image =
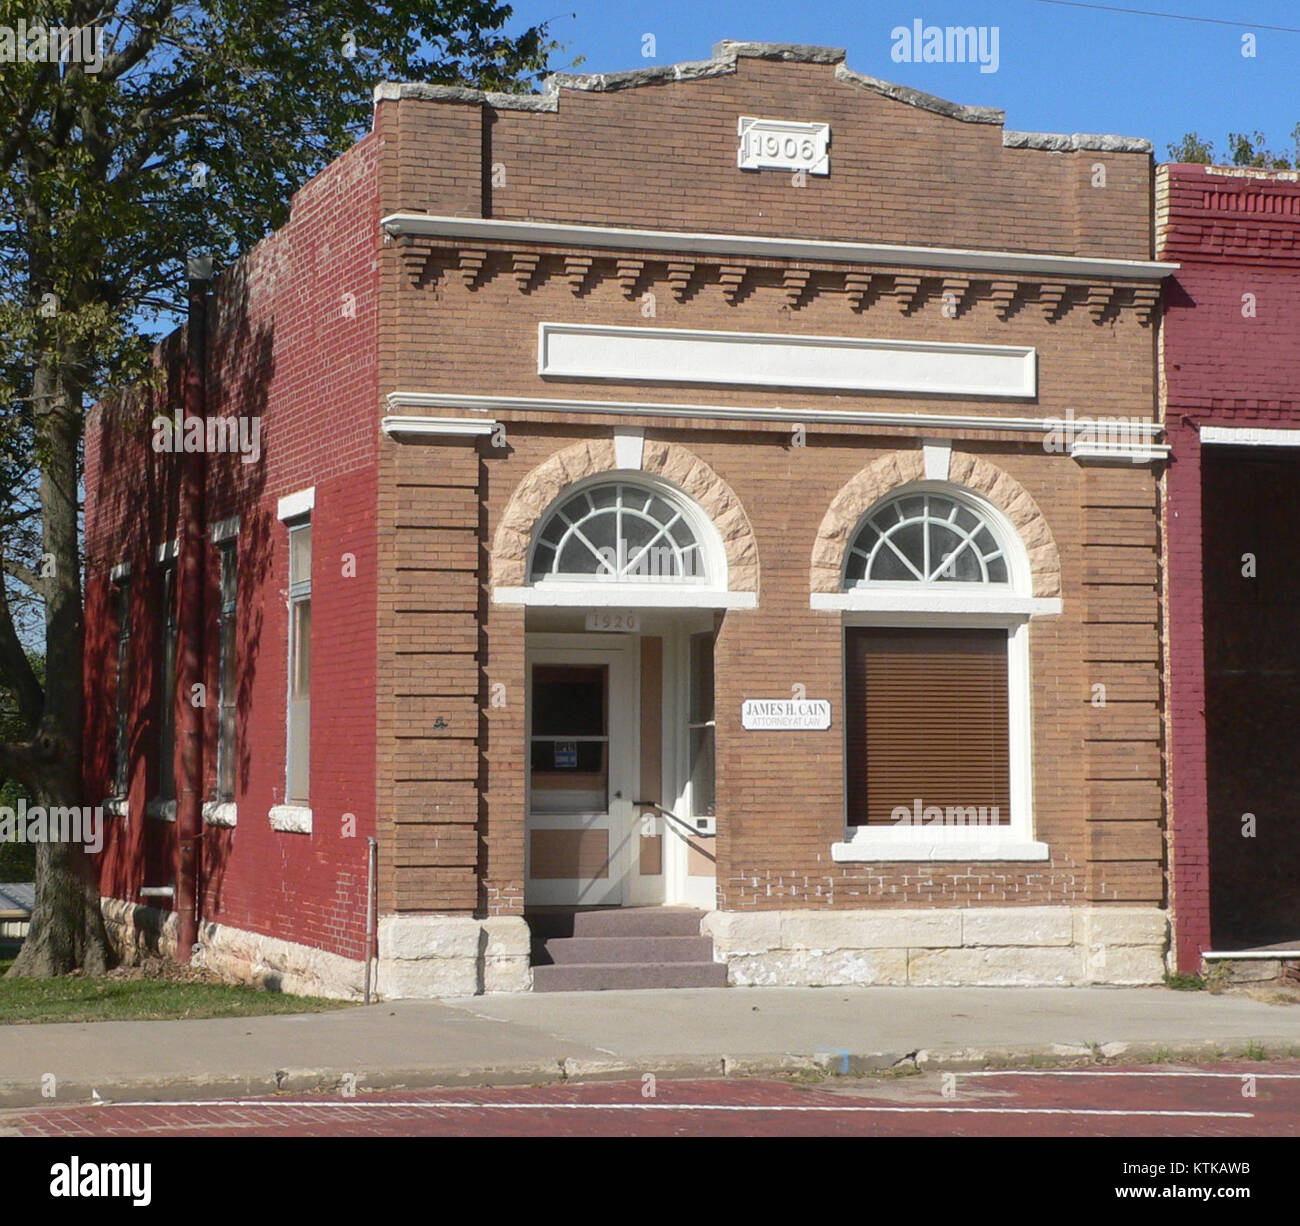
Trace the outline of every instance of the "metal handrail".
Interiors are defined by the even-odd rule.
[[[716,831],[707,833],[696,828],[689,822],[657,802],[646,800],[633,800],[634,807],[650,807],[684,828],[691,836],[699,838],[709,838],[716,837]]]

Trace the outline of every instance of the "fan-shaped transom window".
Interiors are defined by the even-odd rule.
[[[848,548],[845,570],[846,587],[878,582],[1010,584],[1010,572],[1002,545],[985,516],[968,503],[939,493],[918,492],[893,498],[868,516]]]
[[[612,481],[588,486],[567,497],[550,513],[535,540],[530,571],[532,583],[567,579],[637,582],[706,582],[707,567],[699,536],[685,507],[668,493],[632,482]]]

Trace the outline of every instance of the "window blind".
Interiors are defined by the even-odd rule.
[[[941,809],[944,825],[1010,824],[1007,634],[1003,630],[883,628],[849,628],[846,647],[846,737],[849,825],[895,825],[895,809],[906,808],[911,819],[937,825],[935,810]]]

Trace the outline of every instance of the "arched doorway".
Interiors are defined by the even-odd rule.
[[[686,905],[708,909],[715,906],[713,646],[718,610],[729,604],[727,556],[717,529],[702,508],[677,487],[649,473],[605,472],[562,490],[535,522],[527,560],[526,899],[531,907]]]

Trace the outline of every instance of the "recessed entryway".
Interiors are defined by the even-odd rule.
[[[1300,761],[1294,752],[1294,729],[1300,718],[1300,639],[1295,632],[1300,613],[1300,544],[1293,529],[1300,506],[1300,456],[1291,448],[1206,446],[1202,457],[1206,767],[1208,788],[1210,924],[1214,951],[1261,950],[1278,944],[1295,949],[1300,935],[1296,880],[1300,872],[1300,824],[1295,817],[1295,797],[1300,787]]]
[[[711,910],[716,898],[713,671],[714,616],[710,612],[640,612],[615,624],[636,628],[599,633],[584,632],[585,616],[564,610],[530,610],[527,641],[526,905],[567,907],[679,905]]]

